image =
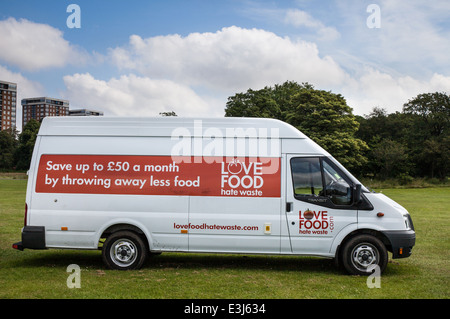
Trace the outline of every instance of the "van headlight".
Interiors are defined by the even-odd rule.
[[[410,217],[409,214],[404,214],[403,217],[406,229],[409,230],[413,229],[412,228],[412,222]]]

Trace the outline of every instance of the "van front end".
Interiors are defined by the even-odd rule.
[[[392,259],[405,258],[411,256],[413,248],[415,244],[416,236],[412,219],[408,211],[403,207],[385,195],[380,193],[366,193],[365,195],[374,207],[374,209],[371,214],[367,214],[367,212],[360,212],[358,222],[364,224],[368,222],[376,226],[380,231],[388,240],[388,249],[392,254]]]
[[[405,228],[404,230],[387,230],[382,232],[388,239],[391,245],[390,251],[392,252],[392,257],[393,259],[410,257],[412,253],[412,249],[415,244],[416,237],[414,228],[412,220],[410,214],[407,212],[402,214],[402,218],[404,222]]]
[[[391,244],[391,250],[393,259],[404,258],[411,256],[412,252],[412,249],[415,244],[415,230],[407,230],[403,231],[386,231],[382,233],[387,237]]]

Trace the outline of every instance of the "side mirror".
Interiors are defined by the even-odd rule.
[[[359,204],[361,201],[361,184],[357,184],[353,186],[352,185],[353,197],[353,203],[355,204]]]

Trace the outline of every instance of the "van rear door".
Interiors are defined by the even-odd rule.
[[[330,255],[330,249],[334,238],[344,227],[357,222],[357,209],[353,207],[351,182],[328,158],[321,156],[304,156],[293,154],[288,154],[285,159],[287,168],[286,185],[286,218],[288,225],[292,252],[295,254]]]

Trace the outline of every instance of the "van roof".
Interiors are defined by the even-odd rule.
[[[78,117],[62,116],[64,117],[45,117],[41,125],[39,133],[40,136],[156,136],[160,137],[181,136],[189,135],[193,137],[207,135],[215,137],[220,136],[226,137],[234,133],[233,137],[294,138],[307,138],[304,134],[291,125],[276,119],[264,118],[235,118],[231,117],[217,118],[194,118],[172,117],[110,117],[106,116]]]

